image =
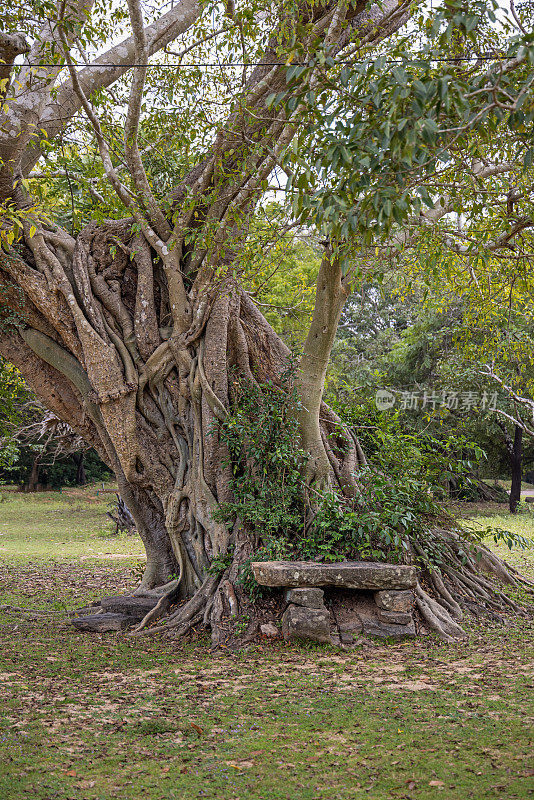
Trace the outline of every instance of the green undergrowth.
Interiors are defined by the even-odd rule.
[[[291,366],[280,378],[280,384],[239,381],[234,382],[234,401],[230,412],[218,426],[219,437],[226,446],[233,475],[232,485],[233,501],[221,505],[217,518],[232,526],[236,518],[261,540],[261,549],[255,558],[286,558],[334,561],[357,557],[378,560],[398,561],[404,559],[410,538],[422,539],[430,519],[443,512],[434,499],[427,481],[417,476],[417,469],[403,470],[402,479],[381,464],[360,470],[358,477],[359,494],[351,501],[332,489],[306,486],[304,479],[306,455],[299,447],[299,414],[301,403],[294,379],[294,370]],[[348,446],[345,433],[340,430],[330,432],[329,443],[334,454],[341,457]]]

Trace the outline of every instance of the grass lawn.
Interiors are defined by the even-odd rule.
[[[532,711],[532,630],[525,618],[485,629],[470,623],[470,641],[447,646],[431,637],[394,645],[374,644],[349,652],[264,643],[237,654],[211,653],[201,636],[179,643],[147,638],[132,639],[123,634],[80,634],[66,622],[66,612],[86,601],[133,586],[142,550],[137,537],[112,537],[104,514],[111,495],[91,489],[27,497],[8,492],[0,506],[0,702],[0,798],[7,800],[109,800],[216,798],[220,800],[335,800],[442,797],[447,800],[532,797],[534,775],[529,720]],[[531,538],[534,534],[534,518],[527,514],[495,521],[503,507],[474,508],[479,523],[519,529]],[[518,559],[533,576],[533,554],[512,552],[508,560]]]
[[[506,505],[494,503],[464,503],[451,505],[451,511],[462,518],[463,524],[478,530],[492,528],[510,531],[534,542],[534,504],[522,504],[520,513],[512,516],[508,511]],[[491,537],[486,541],[494,552],[524,575],[534,581],[534,550],[514,549],[510,550],[506,544],[500,541],[495,543]]]
[[[60,492],[45,492],[34,494],[25,494],[15,491],[14,487],[0,487],[0,555],[1,559],[53,558],[98,559],[132,557],[137,560],[145,558],[141,542],[137,536],[113,536],[114,526],[106,515],[110,503],[115,497],[115,485],[99,483],[90,487],[65,489]]]

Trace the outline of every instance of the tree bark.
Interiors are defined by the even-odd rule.
[[[343,283],[343,278],[338,259],[333,254],[331,248],[327,245],[318,276],[315,302],[311,325],[305,342],[299,364],[297,383],[300,392],[301,406],[299,417],[302,447],[309,455],[307,466],[307,482],[323,486],[329,482],[333,466],[327,455],[328,443],[324,441],[324,433],[321,429],[320,413],[327,369],[341,314],[349,292],[349,286]]]
[[[27,486],[27,491],[32,493],[37,491],[39,480],[41,453],[38,453],[33,460],[32,465],[30,476],[29,475]]]
[[[514,439],[510,456],[511,476],[511,487],[509,501],[509,506],[511,514],[516,514],[521,498],[522,468],[522,447],[523,429],[517,425],[514,428]]]
[[[73,460],[76,466],[76,476],[75,481],[76,485],[80,486],[84,486],[87,482],[84,464],[84,453],[80,452],[72,455]]]
[[[514,433],[513,440],[508,431],[505,423],[499,420],[497,423],[503,434],[507,455],[510,466],[512,482],[509,497],[509,505],[510,513],[516,514],[521,497],[522,472],[523,432],[523,428],[519,425],[514,425]]]

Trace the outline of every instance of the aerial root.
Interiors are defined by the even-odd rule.
[[[174,637],[178,637],[188,632],[192,626],[203,620],[207,606],[212,600],[219,583],[219,576],[209,575],[190,600],[170,614],[162,625],[149,628],[144,627],[141,631],[140,627],[130,635],[135,636],[150,635],[158,633],[164,633]]]
[[[136,628],[134,633],[139,633],[146,628],[152,623],[159,619],[167,613],[175,600],[178,598],[180,590],[180,580],[175,580],[169,583],[169,587],[160,598],[156,606],[148,612]]]
[[[437,570],[434,570],[429,573],[429,579],[432,584],[435,591],[440,598],[441,603],[447,608],[454,620],[459,621],[463,620],[463,613],[461,608],[457,601],[453,597],[445,585],[441,576]]]
[[[453,642],[458,639],[466,638],[466,632],[455,621],[449,611],[423,590],[419,583],[416,588],[416,605],[421,615],[431,629],[435,631],[444,641]]]
[[[222,589],[227,600],[230,611],[230,615],[233,617],[237,617],[239,609],[238,603],[234,588],[232,584],[229,580],[224,580],[221,584],[221,589]]]

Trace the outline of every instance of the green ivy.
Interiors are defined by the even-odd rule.
[[[292,384],[292,369],[281,377],[279,386],[269,382],[261,384],[243,381],[235,383],[235,400],[232,411],[220,425],[219,436],[228,449],[233,475],[232,486],[234,501],[222,504],[218,512],[218,520],[230,523],[237,517],[247,530],[261,532],[262,541],[276,552],[278,540],[283,541],[286,531],[299,531],[306,521],[302,477],[302,467],[305,461],[305,453],[297,446],[298,438],[297,411],[299,407],[298,395]]]
[[[234,547],[229,547],[226,553],[223,555],[216,556],[212,561],[210,567],[208,571],[210,574],[218,576],[225,572],[231,565],[233,557]]]

